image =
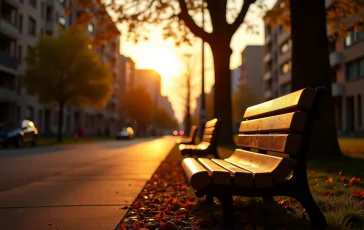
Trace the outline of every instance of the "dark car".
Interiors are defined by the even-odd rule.
[[[130,127],[126,128],[123,128],[122,131],[121,131],[116,135],[116,139],[118,140],[123,139],[130,139],[134,138],[134,130]]]
[[[14,145],[17,147],[22,147],[24,143],[31,143],[33,147],[37,145],[38,137],[38,131],[33,122],[29,120],[23,120],[19,122],[14,121],[10,121],[2,123],[0,123],[0,144],[4,147],[6,147],[10,145]]]

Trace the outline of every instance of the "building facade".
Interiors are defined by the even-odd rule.
[[[332,94],[335,105],[336,126],[339,134],[359,136],[364,135],[364,104],[363,100],[364,94],[364,30],[359,32],[349,29],[348,35],[345,39],[339,38],[335,41],[329,43],[329,60],[334,74],[332,76]],[[275,28],[271,28],[267,23],[265,26],[265,39],[263,69],[264,72],[263,77],[264,100],[269,100],[291,92],[291,52],[292,42],[290,36],[290,32],[285,30],[282,26]],[[326,1],[326,6],[330,7],[330,1]]]
[[[1,0],[0,25],[0,118],[0,122],[12,119],[32,119],[42,135],[51,135],[55,133],[57,129],[58,119],[58,112],[54,105],[43,105],[39,103],[36,95],[29,94],[25,88],[21,87],[21,78],[26,68],[24,61],[27,51],[32,45],[36,43],[39,34],[45,34],[57,36],[59,26],[66,28],[74,24],[79,12],[70,0],[48,0],[44,1],[32,0],[27,1],[21,0]],[[63,133],[70,135],[76,130],[82,129],[86,135],[109,135],[115,133],[118,129],[114,124],[120,120],[118,109],[120,103],[117,94],[119,89],[117,82],[120,75],[120,66],[118,61],[120,45],[120,36],[109,42],[97,50],[102,61],[109,64],[114,78],[115,93],[105,108],[99,111],[87,107],[83,108],[71,107],[66,108],[64,112],[64,122]],[[85,28],[85,33],[89,33],[92,36],[95,32],[95,20]],[[70,7],[73,9],[69,15],[65,15],[65,7]]]
[[[231,92],[232,94],[237,92],[239,88],[240,79],[241,73],[241,67],[238,67],[232,70],[231,71]]]
[[[240,84],[248,86],[251,93],[260,101],[264,100],[262,96],[263,95],[262,88],[263,83],[262,80],[263,72],[262,68],[263,52],[263,46],[253,45],[248,45],[243,51],[241,55],[242,59],[242,63],[240,68],[241,72],[240,79]]]

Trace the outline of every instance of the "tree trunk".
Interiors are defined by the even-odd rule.
[[[211,49],[213,54],[215,75],[214,110],[214,117],[222,120],[220,132],[219,137],[219,144],[228,145],[234,144],[233,138],[232,121],[232,113],[231,90],[230,61],[230,57],[232,53],[232,49],[230,47],[230,39],[225,39],[226,41],[218,39],[216,43],[210,44]]]
[[[63,122],[63,118],[64,102],[62,101],[59,102],[58,119],[58,123],[57,138],[57,142],[61,143],[62,141],[62,136]]]
[[[310,87],[314,88],[318,86],[325,86],[327,91],[320,107],[320,112],[324,115],[324,120],[317,122],[314,128],[309,152],[311,156],[341,156],[342,154],[338,143],[336,129],[334,111],[334,105],[332,95],[332,88],[331,68],[329,62],[329,57],[328,42],[326,26],[326,17],[325,0],[290,0],[291,20],[292,56],[292,92],[306,87]]]

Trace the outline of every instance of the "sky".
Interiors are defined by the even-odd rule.
[[[174,40],[170,39],[164,40],[162,36],[161,29],[156,27],[149,34],[149,41],[141,41],[136,44],[127,40],[122,26],[121,31],[122,35],[121,40],[121,53],[132,58],[136,63],[136,68],[149,68],[157,70],[162,75],[162,85],[161,94],[168,97],[171,102],[178,120],[181,122],[185,111],[182,102],[181,94],[176,92],[181,89],[180,83],[184,76],[187,61],[185,54],[191,55],[189,62],[193,67],[193,86],[191,98],[191,112],[193,112],[196,106],[196,98],[201,94],[201,54],[202,44],[200,39],[197,39],[193,46],[189,47],[185,45],[177,48],[174,44]],[[230,68],[233,69],[241,65],[241,53],[247,45],[260,45],[264,44],[264,24],[262,19],[257,10],[253,6],[247,16],[247,19],[257,25],[258,36],[248,32],[242,25],[232,38],[231,47],[234,50],[230,60]],[[211,51],[208,44],[205,44],[205,93],[209,92],[214,82],[213,61]],[[275,0],[264,0],[269,8],[274,4]],[[207,23],[205,27],[209,31],[209,16],[207,13],[205,19]],[[243,0],[237,0],[238,4],[239,10]]]

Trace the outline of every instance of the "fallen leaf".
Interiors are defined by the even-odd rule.
[[[359,178],[354,177],[350,179],[349,184],[350,185],[356,185],[360,184],[360,178]]]
[[[346,182],[346,177],[344,176],[343,175],[340,179],[341,182]]]
[[[364,190],[354,190],[351,194],[352,197],[360,198],[364,199]]]
[[[333,194],[329,191],[325,191],[327,192],[322,193],[322,196],[327,197],[329,197]]]
[[[333,178],[330,177],[329,179],[324,182],[332,183],[333,182]]]

